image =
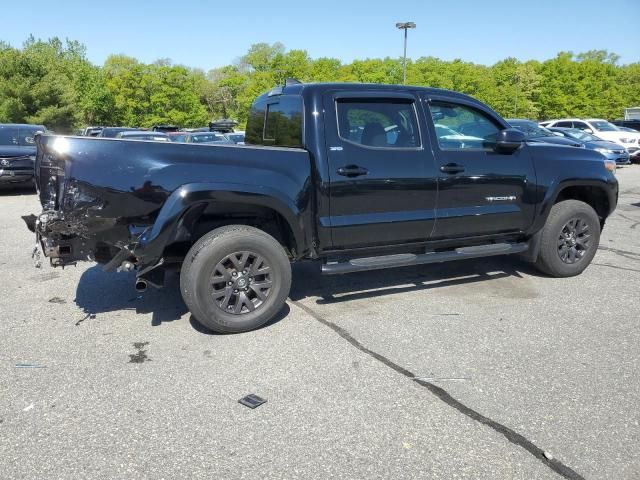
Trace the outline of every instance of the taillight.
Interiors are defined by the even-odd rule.
[[[47,178],[42,178],[43,181],[46,182],[41,190],[41,202],[45,210],[52,210],[56,208],[56,204],[58,188],[58,178],[53,169],[45,169],[49,171],[48,173],[42,172],[43,174],[47,175]]]

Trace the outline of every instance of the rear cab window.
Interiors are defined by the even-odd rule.
[[[273,96],[263,95],[256,100],[252,106],[248,117],[245,139],[245,143],[249,144],[271,146],[303,148],[303,104],[302,97],[298,95],[279,95]]]

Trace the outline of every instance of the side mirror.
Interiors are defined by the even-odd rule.
[[[593,134],[593,130],[590,128],[585,128],[583,131],[587,132],[585,133]]]
[[[518,149],[526,139],[526,135],[521,131],[513,128],[510,128],[499,131],[496,138],[495,150],[500,153],[511,153]]]

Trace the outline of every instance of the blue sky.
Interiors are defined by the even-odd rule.
[[[508,0],[400,0],[392,1],[332,0],[287,2],[245,0],[237,2],[209,2],[202,0],[156,0],[152,2],[111,0],[99,2],[69,0],[61,2],[30,0],[26,2],[11,1],[2,6],[2,25],[0,39],[19,47],[31,32],[40,39],[55,36],[78,40],[86,45],[89,59],[101,65],[110,53],[124,53],[146,62],[169,57],[173,62],[206,70],[231,63],[245,52],[252,43],[281,41],[288,49],[306,49],[312,57],[330,56],[348,62],[356,58],[402,56],[402,38],[394,23],[400,21],[414,21],[418,28],[409,32],[408,57],[435,56],[449,60],[456,58],[486,64],[511,56],[521,59],[549,59],[559,51],[579,52],[594,49],[606,49],[621,55],[621,63],[640,62],[640,0],[536,0],[527,2]]]

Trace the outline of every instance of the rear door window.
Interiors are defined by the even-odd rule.
[[[560,121],[562,122],[557,122],[554,126],[554,127],[567,128],[572,128],[573,126],[573,122],[571,121]]]
[[[338,132],[341,139],[347,141],[367,147],[380,148],[419,148],[421,144],[414,101],[409,99],[353,99],[337,99]]]

